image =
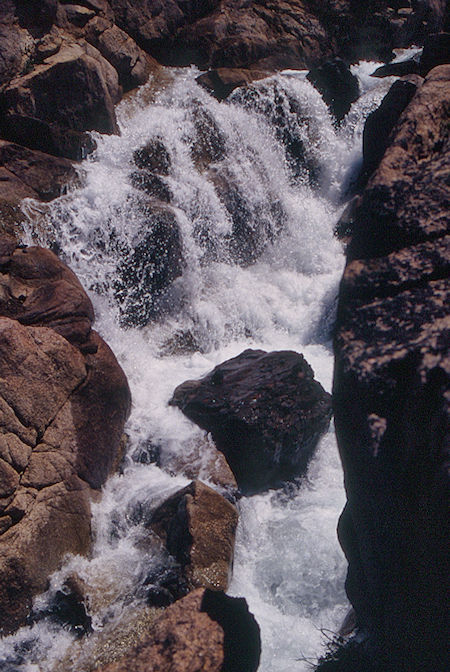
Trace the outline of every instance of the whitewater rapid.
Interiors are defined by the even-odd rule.
[[[96,136],[98,150],[80,167],[82,186],[45,207],[29,201],[23,205],[30,219],[26,242],[55,246],[80,279],[92,299],[96,314],[96,328],[113,349],[129,380],[134,404],[126,429],[129,438],[122,472],[106,483],[101,501],[93,506],[94,549],[91,559],[72,557],[52,579],[50,592],[36,601],[43,605],[73,570],[106,598],[93,617],[94,631],[122,617],[125,607],[143,600],[140,588],[149,567],[165,560],[149,554],[143,540],[145,533],[132,514],[138,508],[152,507],[189,481],[184,476],[167,473],[152,463],[155,452],[177,454],[204,434],[167,402],[178,383],[204,375],[216,365],[250,347],[271,350],[291,349],[302,352],[315,371],[316,378],[330,391],[333,365],[331,338],[338,286],[344,263],[343,250],[332,231],[345,204],[345,193],[361,159],[361,138],[365,116],[378,105],[393,79],[375,80],[368,77],[378,64],[364,63],[354,68],[360,80],[362,94],[339,129],[335,126],[322,99],[301,72],[287,71],[252,85],[248,91],[237,91],[221,104],[195,83],[196,68],[170,70],[162,83],[151,82],[117,107],[121,136]],[[348,608],[344,590],[346,564],[336,538],[337,519],[345,501],[341,469],[332,425],[321,441],[306,477],[282,489],[241,499],[233,577],[229,593],[245,597],[261,628],[263,645],[260,672],[306,672],[320,653],[328,631],[337,630]],[[120,245],[134,246],[142,234],[142,217],[136,205],[139,195],[130,182],[133,152],[152,138],[162,138],[173,166],[167,179],[183,241],[184,274],[176,280],[166,313],[144,327],[124,327],[114,288]],[[248,211],[266,218],[267,241],[256,263],[237,265],[220,246],[233,229],[231,219],[215,188],[209,171],[194,161],[192,149],[199,140],[198,109],[205,110],[221,140],[224,155],[217,161],[243,195]],[[44,620],[0,641],[0,669],[51,672],[74,643],[71,633]],[[295,165],[286,152],[286,136],[303,143],[304,154]],[[171,347],[176,336],[189,333],[193,351]],[[283,137],[275,119],[288,129]]]

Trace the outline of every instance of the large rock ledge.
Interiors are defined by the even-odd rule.
[[[445,627],[448,615],[445,600],[448,577],[448,547],[445,536],[448,483],[447,462],[450,358],[448,352],[449,313],[448,186],[450,181],[448,120],[450,109],[450,65],[442,65],[431,71],[401,115],[391,133],[387,149],[353,212],[347,263],[341,286],[335,347],[336,364],[334,386],[335,423],[344,469],[348,502],[340,520],[339,535],[349,562],[347,593],[355,609],[358,627],[367,633],[366,655],[383,670],[444,670],[447,646]]]
[[[49,575],[58,567],[65,553],[88,553],[90,546],[90,502],[114,468],[119,457],[123,427],[130,408],[130,394],[125,376],[108,346],[91,328],[93,317],[92,305],[74,274],[50,251],[39,248],[18,248],[9,238],[0,238],[0,633],[10,632],[25,622],[30,609],[32,597],[45,589]]]

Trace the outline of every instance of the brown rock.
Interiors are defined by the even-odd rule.
[[[197,77],[196,81],[203,87],[214,95],[219,100],[225,100],[233,90],[239,87],[248,85],[250,82],[266,78],[270,73],[266,71],[261,71],[253,69],[235,68],[219,68],[209,71]]]
[[[23,324],[49,326],[72,342],[83,343],[88,339],[94,317],[92,305],[74,273],[51,252],[41,248],[31,247],[29,248],[16,248],[10,254],[3,258],[0,267],[0,314],[16,319]]]
[[[396,130],[377,170],[367,185],[357,212],[354,217],[353,234],[347,253],[350,259],[385,255],[396,249],[422,242],[430,238],[444,235],[448,229],[448,212],[442,205],[448,202],[448,162],[445,150],[448,145],[448,139],[443,130],[450,103],[449,88],[450,65],[444,65],[433,69],[399,118]]]
[[[139,48],[132,38],[123,31],[118,26],[112,26],[100,34],[95,45],[106,59],[114,66],[118,73],[120,83],[125,91],[135,88],[140,85],[145,83],[148,79],[150,72],[158,67],[156,61]]]
[[[27,187],[32,190],[37,198],[44,201],[49,201],[61,195],[68,185],[77,183],[77,174],[71,162],[65,159],[52,156],[38,151],[34,151],[16,144],[0,140],[0,166],[13,175]],[[25,197],[18,184],[14,186],[17,199]],[[2,195],[3,181],[0,181],[0,193]]]
[[[256,672],[259,663],[260,649],[260,640],[259,629],[253,617],[248,611],[245,600],[229,597],[223,594],[199,589],[167,608],[161,616],[155,621],[148,634],[126,657],[100,668],[100,672],[145,672],[169,671],[174,672]]]
[[[45,152],[77,160],[82,158],[85,152],[92,147],[92,141],[86,136],[85,131],[94,130],[104,133],[118,133],[113,104],[121,98],[116,71],[92,45],[68,43],[54,55],[48,58],[29,73],[12,80],[1,94],[0,105],[3,115],[1,126],[3,137]],[[78,82],[77,86],[72,85],[74,81]]]
[[[410,75],[395,82],[387,93],[379,107],[368,116],[364,127],[363,142],[363,163],[364,179],[368,178],[378,166],[389,144],[389,137],[401,115],[423,82],[422,78],[417,75]]]
[[[127,382],[113,354],[91,327],[93,311],[89,300],[74,274],[51,252],[37,248],[18,248],[10,238],[0,238],[0,316],[0,338],[0,631],[9,632],[25,622],[34,595],[44,590],[50,573],[56,569],[67,552],[86,553],[90,545],[90,499],[114,468],[120,448],[123,426],[129,410],[130,398]],[[69,342],[79,343],[81,351]]]
[[[215,446],[209,436],[201,435],[178,446],[176,451],[165,452],[159,456],[158,465],[165,470],[175,474],[182,474],[192,480],[198,479],[210,482],[216,486],[227,495],[232,497],[236,496],[238,487],[234,476],[223,454]]]
[[[169,552],[183,567],[190,588],[205,587],[215,590],[227,590],[232,567],[236,527],[238,520],[238,514],[235,506],[209,487],[199,481],[194,481],[190,485],[176,493],[162,504],[152,515],[150,524],[152,529],[163,539]]]
[[[346,589],[356,613],[356,624],[367,632],[366,651],[373,651],[376,663],[384,670],[441,669],[448,645],[442,624],[448,616],[442,586],[447,585],[449,559],[446,532],[448,485],[448,446],[450,367],[449,350],[449,286],[448,187],[450,179],[448,126],[450,65],[434,68],[403,111],[391,133],[384,156],[370,180],[352,216],[353,237],[348,248],[348,260],[340,290],[335,348],[336,359],[334,389],[335,425],[343,464],[348,501],[339,523],[339,537],[349,562]]]

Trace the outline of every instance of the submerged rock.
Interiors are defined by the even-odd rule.
[[[291,351],[267,353],[261,350],[247,350],[238,356],[219,365],[205,377],[196,381],[187,381],[178,387],[169,403],[179,407],[185,415],[211,434],[217,446],[225,455],[240,487],[246,491],[255,491],[279,485],[282,481],[303,474],[319,438],[327,429],[331,415],[330,396],[314,378],[313,371],[300,354]]]

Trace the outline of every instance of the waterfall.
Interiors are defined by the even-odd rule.
[[[340,127],[336,127],[318,92],[306,81],[304,72],[286,71],[234,92],[227,101],[219,103],[196,83],[196,68],[170,70],[163,81],[151,82],[117,107],[121,136],[95,136],[98,150],[80,166],[81,186],[46,206],[28,201],[24,205],[30,221],[27,241],[53,246],[76,273],[92,298],[97,315],[96,328],[112,347],[128,377],[134,404],[127,428],[127,452],[121,473],[108,480],[101,500],[93,506],[94,551],[91,558],[71,557],[52,578],[49,592],[36,600],[36,608],[43,607],[71,571],[98,588],[105,600],[92,617],[94,631],[122,617],[124,606],[143,602],[143,578],[169,560],[147,546],[139,512],[152,508],[189,480],[159,468],[157,456],[173,455],[200,440],[203,433],[167,403],[178,383],[201,376],[221,362],[249,347],[270,350],[292,349],[303,353],[326,389],[330,391],[332,372],[331,336],[337,292],[344,261],[341,245],[333,234],[352,177],[361,158],[361,137],[365,116],[378,105],[393,79],[371,80],[369,76],[378,64],[364,63],[354,68],[363,92]],[[263,643],[261,672],[304,672],[321,650],[325,629],[337,629],[348,607],[344,593],[345,563],[334,532],[345,497],[333,428],[321,440],[306,477],[283,488],[239,500],[240,515],[231,594],[245,596],[261,627]],[[45,618],[0,641],[1,669],[50,672],[73,643],[73,635]],[[179,251],[174,254],[179,268],[168,287],[156,293],[148,288],[162,270],[154,266],[149,278],[148,234],[157,225],[177,232]],[[158,198],[145,196],[133,157],[149,140],[161,144],[167,160],[161,179],[151,186]],[[162,251],[170,259],[170,240]]]

